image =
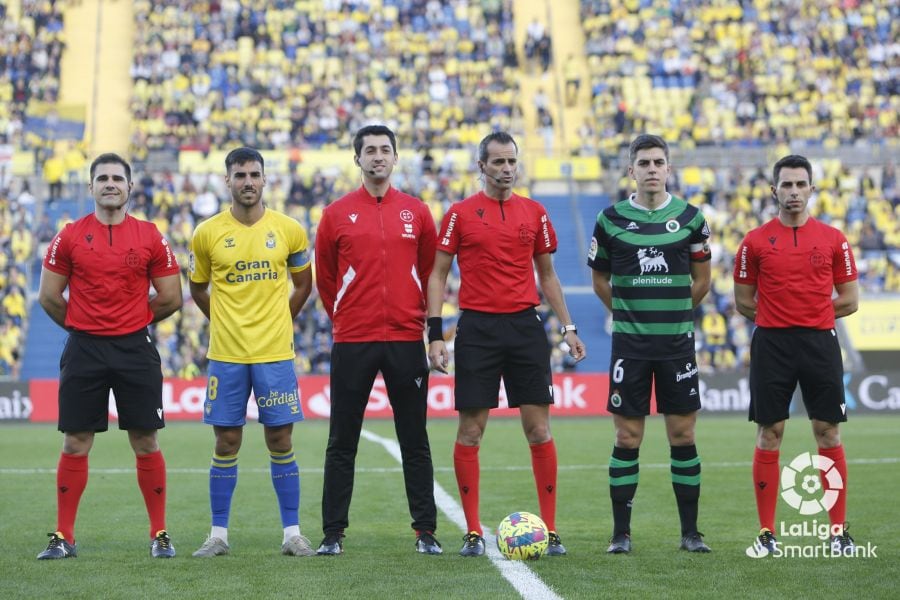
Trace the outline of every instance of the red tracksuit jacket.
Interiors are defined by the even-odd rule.
[[[317,230],[315,248],[316,286],[324,306],[333,323],[334,342],[418,341],[423,339],[426,306],[425,293],[435,254],[436,228],[428,207],[420,200],[392,188],[380,199],[369,194],[364,186],[331,203],[325,210]]]

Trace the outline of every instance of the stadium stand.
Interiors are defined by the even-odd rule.
[[[132,213],[154,221],[170,237],[181,264],[187,266],[187,243],[193,227],[228,201],[223,179],[223,151],[239,143],[259,146],[267,157],[268,203],[300,220],[313,236],[324,205],[357,185],[349,150],[351,134],[361,125],[381,121],[398,131],[401,158],[393,184],[424,199],[439,220],[449,204],[481,187],[473,171],[475,143],[491,129],[508,129],[526,144],[520,190],[546,203],[562,240],[556,263],[574,317],[588,345],[589,359],[577,368],[605,372],[609,346],[604,311],[592,292],[584,254],[597,211],[630,192],[620,152],[636,131],[657,131],[672,141],[676,169],[668,189],[702,208],[714,231],[714,285],[697,316],[698,354],[704,371],[744,367],[751,326],[735,312],[731,298],[731,258],[743,233],[771,215],[765,159],[731,165],[721,160],[722,150],[763,149],[767,159],[791,149],[815,153],[816,215],[843,229],[855,247],[865,292],[900,292],[900,191],[890,150],[896,154],[900,7],[888,0],[827,2],[764,0],[740,3],[642,0],[581,0],[572,16],[568,5],[545,13],[545,5],[511,0],[342,2],[137,0],[134,4],[130,155],[136,170]],[[58,339],[64,334],[39,310],[23,315],[13,280],[36,285],[34,266],[49,238],[65,220],[83,213],[86,199],[59,185],[59,200],[47,203],[51,191],[34,183],[70,182],[84,165],[83,145],[51,144],[29,129],[29,115],[42,115],[59,93],[63,2],[0,3],[4,24],[0,69],[0,137],[17,150],[32,150],[37,173],[31,188],[0,173],[0,279],[0,376],[55,376]],[[184,310],[155,328],[166,376],[191,377],[205,372],[206,321],[189,299]],[[604,194],[541,186],[536,163],[546,152],[602,159]],[[295,325],[298,373],[327,373],[331,326],[314,297]],[[551,315],[546,315],[557,370],[569,369]],[[457,280],[451,279],[444,310],[449,332],[455,321]],[[851,145],[885,149],[867,161],[847,160]],[[538,120],[541,109],[553,124],[553,143],[545,141]],[[531,28],[535,55],[531,61],[523,50]],[[536,47],[543,37],[552,41],[544,59]],[[567,93],[565,85],[580,78],[580,89]],[[15,263],[26,247],[33,259]],[[580,15],[581,31],[569,31]]]
[[[40,159],[50,156],[38,133],[48,126],[47,117],[58,98],[61,56],[65,45],[61,34],[63,21],[62,8],[57,3],[25,0],[20,3],[0,3],[0,20],[3,24],[0,36],[0,145],[8,154],[13,149],[30,150]],[[28,182],[16,180],[7,166],[0,165],[0,377],[19,377],[22,349],[28,321],[28,276],[35,247],[33,228],[36,199]]]
[[[806,0],[791,2],[763,0],[752,2],[678,2],[581,0],[596,124],[601,148],[614,152],[635,131],[655,131],[683,147],[780,144],[788,140],[833,146],[863,140],[875,144],[898,135],[897,31],[900,8],[889,0],[825,2]]]

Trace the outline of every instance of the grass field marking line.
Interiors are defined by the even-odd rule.
[[[36,475],[55,474],[57,468],[0,468],[0,475]],[[900,457],[882,457],[878,458],[863,458],[847,459],[847,465],[880,464],[895,464],[900,463]],[[703,469],[716,468],[748,468],[753,464],[749,461],[741,461],[729,462],[702,462]],[[608,463],[592,465],[559,465],[558,471],[606,471]],[[209,468],[193,468],[167,467],[167,473],[171,475],[188,474],[205,474],[209,473]],[[402,467],[357,467],[356,473],[393,473],[402,472]],[[91,473],[102,474],[121,474],[134,475],[134,467],[128,468],[91,468]],[[487,472],[520,471],[531,470],[531,466],[523,465],[490,467],[482,467],[481,472]],[[670,469],[670,463],[641,463],[641,469]],[[241,473],[258,473],[269,474],[271,469],[260,467],[241,467]],[[323,474],[323,468],[301,468],[302,473],[310,473]],[[435,472],[454,472],[453,467],[434,467]]]
[[[483,524],[487,555],[493,564],[524,600],[563,600],[548,586],[523,562],[507,560],[497,551],[495,538]],[[435,480],[434,485],[435,500],[437,505],[444,514],[465,533],[466,529],[465,515],[459,503],[447,493],[439,483]],[[403,464],[399,446],[394,440],[382,437],[363,429],[361,435],[366,439],[382,446],[397,462]]]

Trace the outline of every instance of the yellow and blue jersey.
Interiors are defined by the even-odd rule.
[[[294,219],[267,208],[262,218],[251,226],[240,223],[228,211],[224,211],[197,226],[191,242],[190,277],[194,283],[210,282],[210,341],[207,357],[214,360],[248,364],[294,359],[293,328],[289,305],[289,296],[293,287],[290,275],[310,268],[308,237],[303,227]]]

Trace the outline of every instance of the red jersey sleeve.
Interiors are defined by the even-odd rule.
[[[538,208],[539,224],[538,235],[535,240],[534,255],[556,252],[557,247],[557,239],[556,234],[545,208],[536,202],[535,204]]]
[[[154,242],[151,248],[151,257],[149,267],[149,276],[152,278],[162,277],[171,275],[181,272],[173,251],[167,240],[161,233],[155,225],[152,225],[154,232]]]
[[[733,277],[735,283],[747,285],[756,285],[758,276],[758,262],[751,241],[752,232],[747,234],[739,246],[736,253],[734,266]]]
[[[443,217],[438,237],[437,249],[450,254],[456,254],[458,250],[459,246],[458,220],[460,219],[460,214],[453,205]]]
[[[858,274],[854,256],[850,245],[841,231],[836,231],[836,242],[833,246],[834,258],[832,262],[833,266],[833,275],[835,284],[839,284],[858,279]]]
[[[336,293],[337,251],[333,237],[329,213],[327,209],[323,214],[317,229],[315,244],[316,287],[324,307],[329,317],[333,319],[333,310]]]
[[[66,225],[60,232],[58,232],[49,245],[43,261],[43,267],[55,273],[69,277],[72,269],[70,254],[70,246],[68,242],[72,229],[72,223]]]
[[[423,292],[427,299],[427,281],[433,268],[437,241],[437,235],[435,225],[430,211],[423,201],[419,216],[421,221],[420,230],[420,238],[418,248],[417,269]]]

